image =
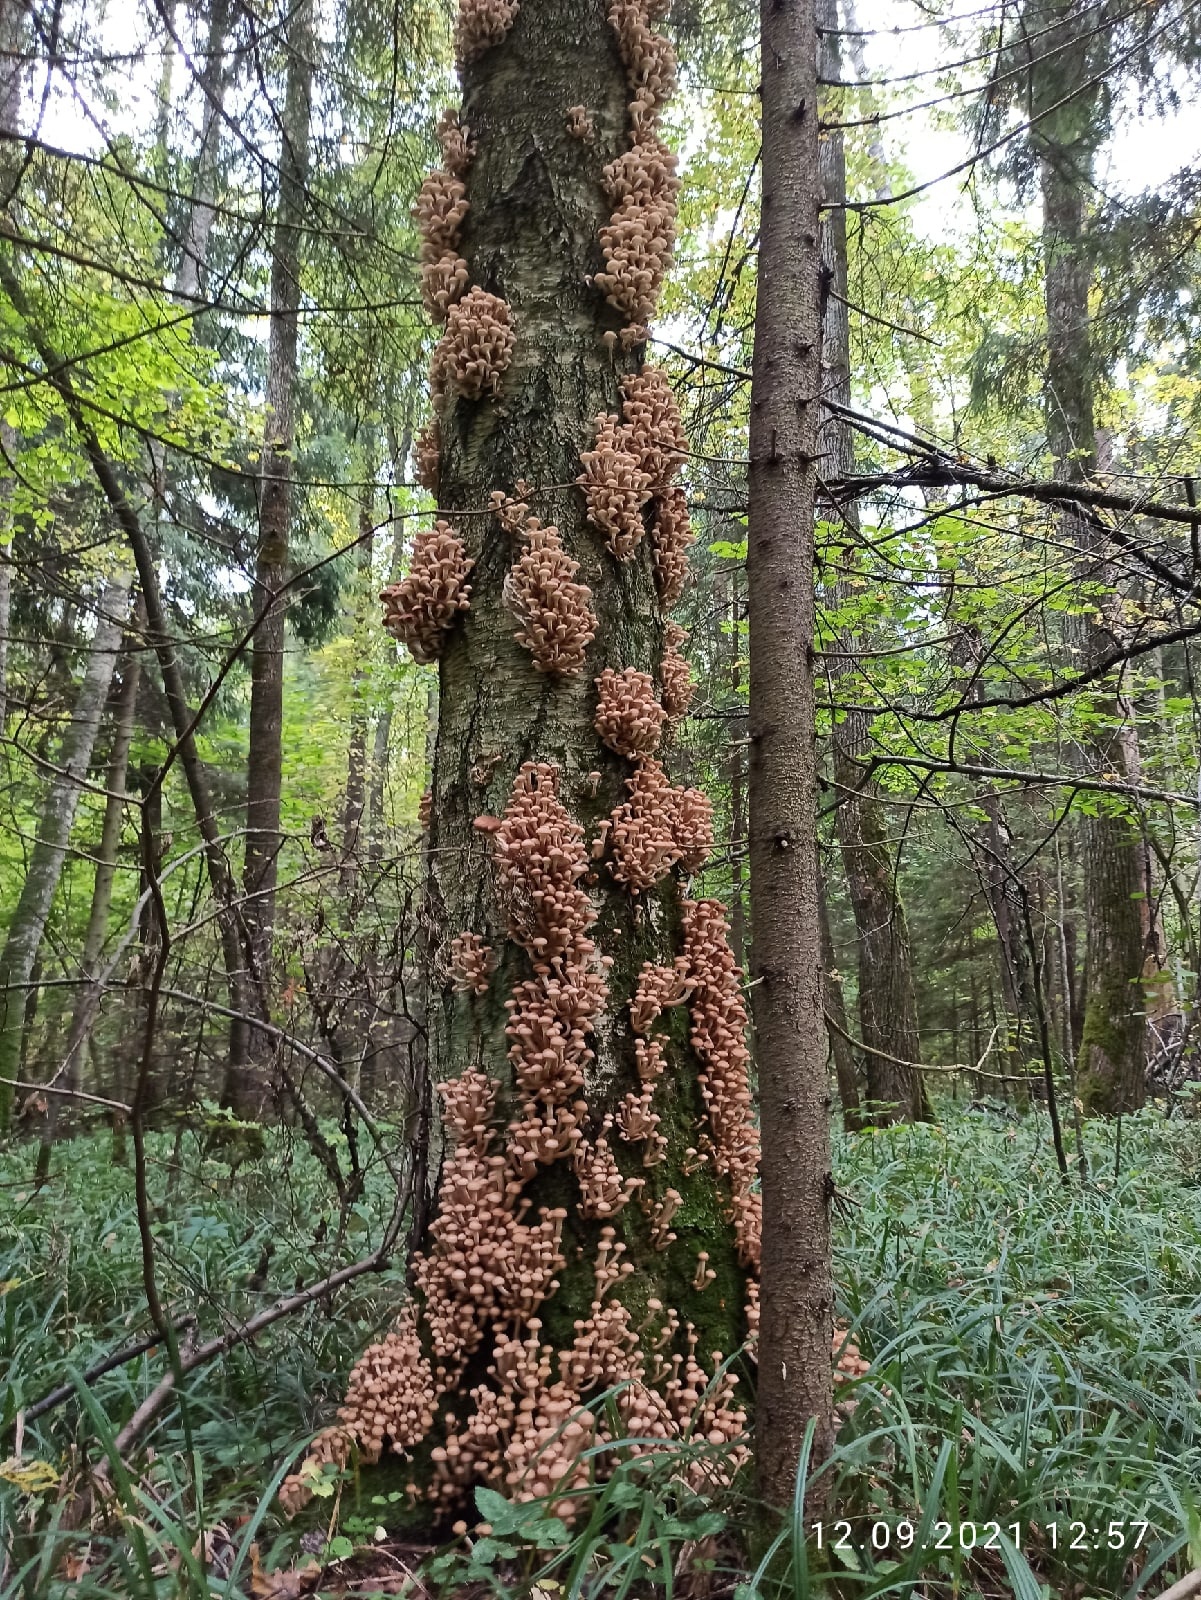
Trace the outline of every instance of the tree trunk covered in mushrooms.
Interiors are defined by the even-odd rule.
[[[462,117],[441,123],[446,170],[430,175],[417,202],[427,306],[448,328],[432,363],[436,421],[417,444],[418,472],[438,497],[438,522],[416,535],[407,578],[385,590],[388,626],[421,659],[439,659],[438,731],[430,799],[426,913],[431,960],[430,1061],[447,1116],[431,1162],[432,1220],[414,1270],[419,1293],[389,1340],[368,1350],[353,1373],[341,1425],[319,1443],[315,1459],[414,1451],[413,1490],[450,1512],[482,1481],[524,1497],[588,1477],[577,1456],[608,1424],[563,1421],[616,1381],[623,1432],[677,1439],[689,1427],[736,1442],[746,1430],[740,1390],[721,1382],[699,1406],[718,1352],[733,1355],[748,1335],[747,1274],[758,1262],[757,1139],[751,1118],[741,987],[716,903],[688,901],[686,880],[712,839],[704,796],[672,788],[654,753],[688,700],[678,634],[664,616],[679,591],[687,525],[682,490],[669,482],[685,451],[666,379],[642,370],[645,327],[674,228],[675,178],[653,124],[672,77],[669,45],[653,32],[643,0],[465,0],[456,31],[464,88]],[[623,197],[660,245],[633,260],[611,224]],[[533,1421],[514,1421],[511,1406],[524,1392],[534,1397]],[[727,1472],[747,1454],[738,1443],[723,1457]]]

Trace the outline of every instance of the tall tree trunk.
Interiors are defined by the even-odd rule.
[[[368,836],[367,857],[369,869],[374,873],[382,858],[386,825],[385,806],[394,705],[390,696],[388,702],[377,718],[374,730],[366,802]],[[393,484],[404,484],[412,446],[412,400],[406,396],[402,428],[399,434],[391,419],[387,425],[387,441]],[[403,575],[404,523],[394,519],[392,523],[392,549],[390,565],[389,585],[397,584]]]
[[[746,1274],[758,1261],[756,1155],[740,985],[726,942],[720,908],[685,900],[676,861],[687,870],[705,856],[701,827],[684,843],[685,812],[700,820],[701,797],[672,790],[641,735],[633,756],[632,712],[597,717],[602,673],[645,673],[650,680],[621,678],[650,723],[659,695],[678,707],[680,657],[664,664],[666,624],[655,586],[656,551],[679,555],[678,501],[666,484],[680,451],[668,384],[640,364],[645,333],[612,307],[596,277],[606,271],[600,231],[608,228],[622,177],[642,176],[626,197],[643,225],[643,249],[675,207],[666,151],[656,143],[655,111],[672,75],[669,44],[651,32],[651,5],[612,9],[605,0],[523,0],[511,22],[502,9],[467,1],[457,35],[465,57],[463,115],[477,152],[466,166],[465,153],[448,131],[448,162],[465,172],[469,211],[447,223],[455,187],[444,172],[422,191],[444,239],[449,232],[475,287],[454,309],[434,369],[441,450],[439,504],[456,533],[419,535],[397,607],[414,619],[407,635],[422,654],[440,657],[425,907],[432,979],[428,1034],[447,1124],[430,1160],[435,1202],[423,1252],[413,1266],[419,1294],[392,1348],[371,1351],[353,1377],[344,1416],[361,1449],[379,1450],[371,1427],[373,1373],[384,1369],[396,1421],[390,1436],[400,1448],[432,1432],[434,1496],[450,1513],[476,1485],[544,1487],[587,1480],[581,1457],[596,1424],[584,1418],[563,1429],[576,1407],[616,1381],[625,1385],[612,1403],[625,1428],[669,1438],[695,1423],[709,1435],[742,1436],[746,1418],[723,1384],[698,1413],[670,1378],[675,1357],[695,1374],[714,1351],[736,1352],[747,1333]],[[592,453],[599,417],[627,414],[623,469],[658,481],[653,528],[618,561],[603,528],[586,515],[580,453]],[[463,554],[471,561],[469,608],[447,614],[429,598],[436,560],[455,572],[456,601]],[[496,396],[471,394],[473,373],[496,379]],[[494,491],[510,500],[503,517],[481,514]],[[637,391],[656,395],[656,418],[636,409]],[[685,1328],[691,1325],[698,1366],[689,1366]],[[590,503],[595,516],[606,475],[595,479]],[[635,838],[660,842],[635,860]],[[829,1322],[821,1349],[830,1385]],[[321,1447],[345,1455],[345,1433]]]
[[[347,775],[341,822],[341,886],[344,893],[351,893],[358,876],[361,835],[366,803],[368,717],[364,663],[366,645],[360,641],[367,624],[361,610],[366,603],[372,568],[373,548],[372,534],[374,507],[369,498],[360,508],[358,528],[360,541],[357,552],[354,619],[355,655],[351,685],[351,716],[347,752]],[[375,473],[373,464],[364,475],[370,478]]]
[[[106,778],[107,794],[100,841],[95,854],[96,864],[91,905],[79,961],[80,986],[77,991],[67,1040],[57,1076],[57,1085],[69,1091],[80,1086],[83,1060],[104,992],[98,980],[108,925],[114,880],[127,802],[125,792],[140,676],[139,636],[145,621],[140,599],[136,605],[134,623],[127,638]],[[50,1151],[71,1107],[51,1095],[37,1175],[43,1181],[49,1170]]]
[[[86,665],[55,772],[47,778],[48,786],[20,898],[10,921],[0,962],[0,1132],[7,1128],[21,1054],[22,1020],[29,984],[64,863],[70,832],[120,649],[131,578],[127,570],[106,583],[99,604],[97,625],[91,640]]]
[[[200,143],[195,165],[192,195],[174,292],[182,299],[196,301],[204,294],[207,277],[208,245],[214,218],[221,129],[228,78],[226,67],[226,49],[230,18],[230,0],[211,0],[204,62],[199,81],[202,99]]]
[[[253,608],[258,625],[252,645],[244,886],[254,985],[269,1004],[280,830],[285,622],[286,601],[280,592],[288,577],[299,318],[301,246],[308,178],[314,48],[313,0],[299,0],[290,13],[286,38],[288,61],[281,134],[280,179],[273,236],[265,426]],[[241,1116],[258,1114],[266,1092],[267,1035],[254,1030],[246,1063],[230,1058],[222,1101]]]
[[[857,1131],[863,1124],[854,1051],[849,1041],[850,1035],[841,978],[838,973],[824,882],[819,875],[819,907],[823,976],[823,1002],[827,1020],[828,1047],[834,1063],[844,1126],[849,1131]]]
[[[730,794],[731,886],[731,946],[739,969],[744,971],[746,956],[746,923],[744,899],[744,860],[746,848],[745,801],[745,770],[746,760],[745,719],[740,716],[730,724],[727,771]],[[729,573],[730,641],[730,678],[731,705],[737,706],[741,689],[740,627],[741,615],[737,571]]]
[[[23,55],[28,7],[27,0],[0,0],[0,136],[0,214],[8,214],[16,198],[15,189],[20,175],[20,148],[15,139],[19,132]],[[12,586],[11,546],[13,533],[11,510],[14,482],[7,467],[16,457],[18,434],[9,422],[0,420],[0,737],[4,732],[7,708]]]
[[[832,766],[836,790],[836,823],[858,935],[860,1037],[865,1046],[866,1118],[873,1122],[928,1119],[930,1112],[921,1073],[902,1064],[921,1060],[913,964],[907,921],[897,881],[885,814],[867,766],[869,731],[866,716],[851,710],[831,727]],[[824,478],[844,479],[855,471],[853,438],[845,416],[834,408],[851,404],[850,337],[849,332],[845,154],[841,129],[832,129],[820,141],[820,173],[826,206],[821,223],[822,270],[826,288],[822,313],[822,393],[833,403],[823,411],[820,436]],[[862,636],[848,630],[827,662],[832,699],[864,700],[863,680],[855,663],[856,651],[867,646]],[[822,0],[821,77],[829,85],[841,79],[836,0]],[[852,544],[858,544],[859,519],[856,501],[830,509],[845,525]],[[847,604],[855,592],[839,582],[832,596],[835,605]]]
[[[1038,163],[1043,208],[1042,233],[1047,341],[1045,408],[1047,436],[1057,479],[1084,483],[1096,468],[1097,442],[1094,409],[1094,360],[1089,336],[1091,270],[1086,248],[1085,199],[1096,153],[1091,134],[1096,87],[1074,0],[1040,11],[1045,53],[1055,56],[1055,68],[1035,72],[1032,93],[1035,111],[1077,94],[1063,111],[1040,117],[1031,127],[1030,142]],[[1138,1108],[1145,1100],[1145,1028],[1142,978],[1146,948],[1140,903],[1148,880],[1142,842],[1130,816],[1104,813],[1082,819],[1086,915],[1086,986],[1076,1088],[1086,1112],[1115,1113]],[[1136,736],[1115,696],[1100,706],[1110,726],[1094,737],[1092,753],[1100,768],[1128,781],[1139,781],[1130,770]],[[1082,555],[1081,577],[1093,582],[1107,580],[1104,556],[1091,525],[1074,511],[1062,513],[1065,534]],[[1077,619],[1075,630],[1086,667],[1114,647],[1114,633],[1091,614]]]
[[[832,1444],[829,1088],[825,1065],[816,846],[816,762],[813,666],[814,612],[814,511],[821,375],[817,40],[814,0],[761,0],[762,190],[750,427],[748,544],[749,704],[749,821],[754,1017],[762,1128],[763,1272],[755,1458],[760,1491],[771,1505],[789,1504],[806,1425],[815,1421],[814,1461],[824,1460]]]

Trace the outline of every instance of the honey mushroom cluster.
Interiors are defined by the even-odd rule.
[[[598,693],[598,702],[594,722],[595,729],[602,742],[618,755],[633,759],[652,754],[659,744],[666,713],[656,697],[652,677],[631,667],[619,673],[607,667],[595,681]]]
[[[612,1141],[642,1146],[644,1169],[660,1166],[668,1148],[653,1101],[668,1061],[654,1026],[667,1008],[687,1003],[708,1130],[684,1156],[684,1175],[708,1162],[725,1187],[739,1260],[749,1273],[745,1308],[752,1339],[757,1328],[761,1217],[743,998],[721,902],[683,900],[683,952],[669,964],[643,963],[629,1008],[639,1086],[591,1126],[584,1088],[611,964],[588,935],[597,916],[585,886],[591,864],[583,830],[561,802],[559,768],[530,760],[519,771],[503,815],[475,819],[490,841],[496,895],[509,938],[528,954],[532,971],[512,987],[505,1030],[518,1107],[497,1120],[498,1080],[472,1067],[439,1086],[448,1145],[426,1249],[412,1261],[418,1299],[354,1367],[344,1405],[281,1496],[290,1511],[305,1503],[319,1467],[410,1451],[438,1426],[437,1410],[477,1352],[491,1351],[485,1382],[471,1387],[467,1420],[443,1411],[428,1498],[447,1511],[483,1482],[524,1501],[557,1492],[556,1514],[570,1522],[616,1434],[633,1453],[692,1437],[722,1448],[713,1458],[689,1452],[682,1470],[695,1489],[729,1481],[747,1457],[746,1416],[718,1351],[705,1371],[691,1324],[679,1352],[680,1318],[653,1298],[638,1329],[616,1292],[633,1270],[611,1221],[637,1199],[656,1251],[672,1247],[683,1196],[651,1175],[624,1177]],[[610,874],[636,895],[678,866],[697,872],[713,846],[712,805],[699,790],[674,787],[654,755],[666,722],[686,714],[693,692],[680,628],[667,622],[659,699],[650,673],[606,668],[597,679],[596,732],[610,750],[637,764],[590,854],[611,850]],[[673,246],[679,187],[675,159],[657,134],[658,114],[676,84],[671,43],[653,28],[667,0],[610,0],[608,12],[630,83],[631,147],[603,170],[612,216],[601,236],[606,268],[594,281],[628,321],[619,338],[627,348],[643,342]],[[579,474],[589,517],[619,561],[632,558],[649,524],[656,587],[665,608],[681,596],[692,535],[685,491],[674,480],[688,452],[678,406],[665,373],[647,366],[621,379],[621,415],[601,413]],[[444,166],[426,180],[413,211],[422,234],[422,289],[430,314],[446,324],[430,368],[436,403],[451,389],[469,400],[497,394],[515,342],[507,303],[469,282],[458,248],[473,141],[451,111],[438,123]],[[512,497],[496,490],[491,507],[519,545],[503,593],[537,669],[552,674],[580,673],[597,627],[590,594],[557,529],[530,515],[528,485],[518,480]],[[469,605],[471,563],[455,529],[442,520],[415,541],[409,576],[384,591],[388,626],[420,660],[436,659],[458,612]],[[575,1178],[581,1216],[601,1223],[593,1300],[566,1350],[542,1342],[541,1306],[561,1286],[565,1209],[532,1205],[525,1184],[557,1161]],[[455,38],[460,63],[500,43],[517,14],[516,0],[461,0]],[[492,949],[468,929],[452,938],[447,973],[457,992],[486,995],[495,968]],[[415,445],[417,479],[437,494],[443,437],[436,414]],[[837,1336],[838,1382],[862,1374],[859,1350]],[[615,1386],[618,1427],[589,1410],[588,1395]],[[590,143],[596,135],[586,107],[568,109],[568,133]],[[692,1283],[702,1293],[717,1277],[702,1249]]]
[[[689,665],[679,648],[687,636],[684,630],[669,620],[665,626],[666,645],[661,664],[662,702],[669,719],[675,721],[685,716],[690,706],[695,690]]]
[[[676,89],[676,66],[673,48],[667,37],[654,31],[651,24],[666,17],[671,0],[611,0],[607,13],[608,20],[616,35],[619,49],[634,96],[630,106],[631,121],[636,133],[642,133],[654,125],[660,111]]]
[[[498,394],[500,382],[511,361],[515,339],[510,309],[505,300],[477,285],[469,289],[469,268],[459,253],[460,231],[469,206],[464,178],[475,152],[474,142],[453,108],[442,115],[437,128],[445,165],[426,176],[412,209],[420,236],[421,291],[424,305],[431,319],[447,326],[433,353],[430,370],[431,392],[436,404],[451,386],[467,400]],[[455,41],[463,61],[502,40],[518,10],[515,0],[464,0],[459,10]],[[419,481],[436,494],[438,474],[438,440],[435,432],[418,451]]]
[[[588,521],[605,535],[608,549],[619,560],[629,560],[646,531],[641,509],[650,498],[651,483],[636,454],[628,447],[627,430],[616,415],[602,413],[596,417],[596,438],[592,449],[581,452],[582,471],[576,481],[584,491]]]
[[[670,610],[681,598],[688,569],[687,552],[694,539],[685,489],[673,481],[687,455],[687,440],[675,395],[663,370],[646,365],[621,380],[627,443],[650,480],[652,495],[652,549],[656,584],[663,607]]]
[[[641,1087],[639,1092],[628,1092],[616,1119],[622,1138],[631,1143],[644,1142],[643,1166],[657,1166],[666,1152],[666,1140],[657,1132],[661,1118],[652,1110],[655,1088],[666,1067],[666,1059],[661,1041],[649,1032],[663,1010],[685,1002],[690,990],[685,961],[681,956],[669,967],[647,962],[642,965],[630,1008],[630,1025],[635,1037],[635,1060]]]
[[[463,398],[474,399],[499,393],[500,382],[511,361],[515,339],[510,308],[504,299],[475,285],[447,310],[445,332],[435,348],[431,363],[431,384],[440,391],[449,383]]]
[[[605,973],[609,964],[586,935],[596,913],[581,883],[589,868],[582,827],[572,819],[559,798],[559,772],[552,763],[526,763],[519,772],[503,817],[479,820],[491,834],[497,898],[506,917],[509,935],[533,961],[533,976],[517,984],[509,1001],[506,1034],[516,1083],[523,1096],[521,1115],[508,1125],[510,1163],[522,1178],[578,1150],[586,1104],[577,1099],[592,1052],[587,1039],[606,998]]]
[[[629,1269],[615,1264],[624,1247],[614,1243],[613,1229],[605,1228],[598,1247],[593,1304],[588,1317],[577,1320],[572,1348],[558,1355],[559,1377],[553,1380],[554,1348],[541,1344],[541,1318],[529,1319],[527,1338],[498,1337],[488,1375],[497,1387],[482,1385],[470,1392],[475,1409],[463,1431],[455,1433],[455,1417],[447,1413],[447,1446],[432,1453],[446,1501],[453,1505],[472,1484],[481,1481],[505,1489],[520,1502],[556,1494],[555,1515],[570,1523],[583,1505],[561,1496],[590,1482],[590,1463],[581,1456],[595,1444],[610,1442],[610,1436],[581,1404],[584,1392],[621,1381],[631,1367],[629,1319],[620,1303],[603,1304],[606,1293]]]
[[[676,87],[674,52],[669,40],[650,26],[666,9],[656,0],[612,0],[606,15],[616,35],[632,96],[629,108],[633,137],[632,147],[604,168],[605,193],[614,209],[600,236],[606,268],[593,279],[610,304],[629,320],[620,337],[627,348],[646,339],[646,323],[653,312],[674,245],[680,181],[676,175],[676,159],[655,132],[659,112]]]
[[[652,502],[654,566],[661,600],[669,608],[679,600],[687,570],[686,552],[693,540],[686,493],[671,481],[687,455],[687,443],[677,402],[666,375],[659,369],[646,366],[622,379],[622,417],[606,412],[596,417],[596,437],[592,449],[581,452],[582,471],[576,481],[584,491],[588,521],[605,535],[609,550],[620,560],[630,560],[646,530],[643,507]]]
[[[487,993],[493,968],[492,948],[479,935],[468,930],[455,936],[451,943],[450,956],[450,973],[453,985],[457,992],[481,996]]]
[[[615,880],[635,895],[656,885],[680,857],[675,837],[676,798],[675,792],[659,762],[648,759],[640,764],[626,782],[629,798],[615,809],[611,815],[608,842],[613,858],[609,867]]]
[[[451,107],[444,111],[437,125],[437,136],[442,149],[444,168],[454,177],[463,178],[475,154],[476,146],[469,130],[461,123],[458,109]]]
[[[444,1166],[436,1216],[430,1227],[431,1248],[414,1259],[414,1274],[423,1302],[423,1317],[435,1363],[429,1392],[440,1394],[456,1383],[469,1356],[478,1348],[490,1327],[515,1325],[532,1314],[558,1286],[556,1274],[565,1265],[559,1244],[566,1213],[560,1208],[540,1208],[537,1223],[525,1222],[529,1206],[504,1154],[493,1150],[492,1118],[498,1083],[471,1069],[439,1087],[448,1126],[455,1136],[454,1149]]]
[[[434,1382],[439,1393],[456,1384],[464,1366],[494,1324],[515,1325],[533,1313],[558,1286],[557,1274],[565,1264],[559,1245],[566,1212],[561,1208],[540,1207],[537,1222],[526,1222],[530,1206],[504,1152],[493,1150],[491,1130],[483,1147],[469,1123],[467,1137],[460,1136],[442,1171],[437,1215],[430,1226],[431,1249],[414,1257],[414,1277],[422,1298],[423,1319],[434,1361]],[[446,1121],[451,1128],[474,1114],[475,1100],[458,1100]],[[448,1085],[440,1085],[444,1100]]]
[[[712,847],[712,810],[705,796],[696,790],[674,787],[659,762],[647,757],[626,781],[628,799],[612,811],[606,838],[613,857],[609,867],[614,878],[634,894],[653,888],[678,862],[684,862],[690,872],[698,870]]]
[[[482,1481],[506,1490],[512,1499],[526,1501],[556,1495],[555,1514],[571,1524],[586,1504],[571,1493],[585,1488],[605,1461],[594,1453],[615,1442],[606,1425],[585,1407],[588,1394],[621,1386],[614,1400],[627,1453],[638,1454],[688,1436],[726,1447],[712,1460],[689,1453],[684,1472],[693,1487],[729,1482],[747,1458],[745,1411],[735,1404],[736,1378],[728,1372],[716,1377],[724,1358],[715,1351],[713,1379],[697,1363],[695,1331],[688,1325],[688,1353],[664,1358],[657,1350],[670,1344],[680,1324],[670,1311],[655,1343],[655,1368],[649,1375],[640,1338],[663,1310],[658,1300],[648,1302],[648,1322],[638,1331],[631,1326],[628,1310],[611,1293],[632,1270],[611,1226],[601,1231],[594,1271],[594,1297],[587,1315],[575,1320],[573,1345],[556,1357],[560,1376],[552,1378],[556,1361],[552,1347],[541,1343],[542,1319],[530,1318],[526,1338],[498,1337],[488,1375],[495,1387],[482,1385],[470,1393],[475,1410],[462,1432],[448,1412],[446,1447],[432,1452],[448,1504],[453,1504],[471,1484]]]
[[[582,1214],[593,1219],[606,1218],[616,1215],[645,1184],[645,1179],[638,1177],[624,1179],[609,1144],[608,1133],[612,1125],[611,1119],[606,1119],[604,1130],[593,1144],[584,1139],[578,1143],[573,1155],[573,1167],[580,1185]]]
[[[863,1358],[859,1346],[850,1336],[847,1330],[835,1325],[833,1336],[833,1348],[832,1353],[834,1361],[833,1375],[836,1397],[840,1389],[867,1375],[870,1371],[870,1363]],[[849,1396],[840,1401],[836,1400],[835,1411],[840,1418],[848,1418],[856,1408],[857,1403],[853,1396]]]
[[[502,42],[514,22],[519,9],[518,0],[459,0],[454,33],[455,60],[459,69]]]
[[[504,815],[481,831],[491,832],[494,870],[499,901],[506,914],[509,936],[538,962],[562,958],[574,946],[594,920],[595,912],[580,882],[589,870],[582,827],[570,816],[559,797],[559,769],[552,763],[525,762],[517,776]]]
[[[655,495],[665,493],[688,454],[688,443],[677,401],[666,373],[655,367],[644,365],[639,371],[625,376],[621,379],[622,409],[629,449],[636,455]]]
[[[712,851],[714,839],[713,811],[711,802],[705,792],[689,786],[676,791],[675,839],[679,852],[680,862],[688,873],[695,873],[701,869]]]
[[[612,307],[628,319],[618,338],[627,348],[646,342],[648,321],[654,312],[671,257],[676,231],[675,221],[680,183],[674,172],[674,158],[656,138],[646,144],[640,143],[605,167],[606,189],[614,209],[610,219],[600,230],[600,242],[606,265],[592,279]]]
[[[656,584],[663,607],[670,611],[682,596],[688,573],[688,551],[695,539],[691,523],[686,492],[681,485],[672,485],[655,502],[655,522],[652,544]]]
[[[752,1189],[757,1176],[760,1151],[749,1078],[750,1055],[745,1042],[748,1020],[741,990],[740,974],[730,946],[724,904],[711,899],[683,902],[684,953],[691,989],[689,1000],[691,1042],[704,1071],[697,1077],[708,1118],[714,1170],[730,1184],[729,1214],[733,1222],[738,1255],[743,1266],[759,1274],[762,1198]]]
[[[461,226],[468,209],[466,186],[462,178],[444,169],[435,169],[425,178],[411,211],[421,237],[420,258],[420,276],[422,299],[428,315],[436,322],[445,322],[450,306],[462,296],[470,279],[467,264],[457,252]]]
[[[459,612],[469,609],[471,589],[467,579],[474,564],[455,528],[440,518],[431,527],[416,534],[407,575],[400,582],[384,587],[379,596],[385,607],[383,627],[407,647],[416,662],[425,663],[436,661],[442,653],[448,634]]]
[[[592,119],[584,105],[575,105],[567,109],[567,130],[570,136],[588,144],[595,143],[595,127]]]
[[[507,573],[503,589],[503,599],[519,625],[515,637],[530,653],[536,670],[559,676],[579,673],[585,665],[587,648],[596,634],[596,620],[591,606],[592,590],[576,580],[580,565],[565,549],[557,526],[542,523],[534,516],[524,520],[520,551]]]

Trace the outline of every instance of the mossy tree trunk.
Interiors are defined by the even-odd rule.
[[[1058,479],[1083,483],[1096,469],[1095,360],[1089,339],[1091,270],[1084,208],[1097,146],[1098,87],[1076,6],[1069,1],[1039,10],[1048,65],[1033,74],[1032,99],[1037,119],[1029,134],[1041,185],[1047,351],[1044,400],[1047,437]],[[1077,1067],[1077,1093],[1086,1111],[1111,1114],[1138,1108],[1145,1100],[1145,1009],[1142,985],[1146,945],[1142,907],[1147,895],[1146,859],[1136,821],[1122,807],[1109,803],[1082,821],[1087,936],[1083,1020]],[[1129,724],[1130,708],[1113,696],[1097,704],[1105,719],[1090,748],[1099,769],[1137,784],[1137,731]],[[1108,582],[1105,556],[1091,522],[1069,509],[1061,517],[1071,544],[1081,552],[1081,578],[1094,584]],[[1085,666],[1112,650],[1116,639],[1103,616],[1087,609],[1075,622],[1073,641]]]

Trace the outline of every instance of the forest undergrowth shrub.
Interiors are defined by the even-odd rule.
[[[554,1516],[554,1499],[507,1509],[494,1495],[476,1509],[491,1533],[472,1532],[426,1564],[429,1591],[553,1595],[697,1593],[697,1579],[741,1600],[810,1594],[943,1593],[1072,1597],[1154,1593],[1201,1556],[1201,1140],[1195,1123],[1127,1118],[1115,1176],[1116,1125],[1087,1126],[1088,1181],[1061,1185],[1044,1124],[948,1108],[945,1126],[902,1127],[836,1139],[836,1278],[840,1318],[872,1363],[829,1465],[831,1509],[821,1550],[804,1517],[775,1540],[745,1481],[712,1498],[686,1488],[683,1467],[713,1447],[685,1440],[674,1452],[627,1460],[588,1493],[584,1511],[570,1530]],[[328,1484],[307,1533],[278,1519],[266,1460],[287,1465],[337,1401],[352,1354],[393,1315],[402,1280],[394,1269],[281,1326],[257,1346],[191,1377],[187,1413],[168,1411],[148,1441],[156,1456],[126,1488],[126,1519],[90,1547],[90,1566],[66,1586],[63,1560],[89,1547],[61,1525],[60,1481],[93,1460],[164,1369],[154,1356],[96,1382],[92,1410],[72,1402],[26,1429],[20,1468],[0,1478],[0,1518],[36,1565],[22,1595],[254,1594],[250,1545],[265,1568],[325,1561],[321,1592],[369,1591],[398,1508],[348,1477]],[[145,1329],[130,1173],[108,1166],[106,1138],[78,1141],[52,1203],[24,1188],[21,1151],[0,1160],[7,1221],[0,1226],[0,1364],[4,1417]],[[337,1219],[307,1154],[276,1135],[261,1160],[235,1174],[158,1134],[152,1140],[165,1300],[176,1311],[221,1299],[241,1311],[262,1300],[247,1287],[273,1239],[268,1293],[327,1266],[331,1241],[314,1235]],[[373,1174],[356,1228],[381,1228],[386,1186]],[[975,1528],[975,1549],[930,1549],[941,1523]],[[1107,1548],[1106,1528],[1150,1524],[1138,1550]],[[851,1549],[834,1550],[831,1523],[849,1521]],[[1070,1550],[1070,1524],[1083,1522],[1089,1549]],[[871,1550],[872,1525],[892,1530],[885,1548]],[[1004,1547],[1018,1523],[1020,1551]],[[907,1520],[917,1549],[902,1549]]]

